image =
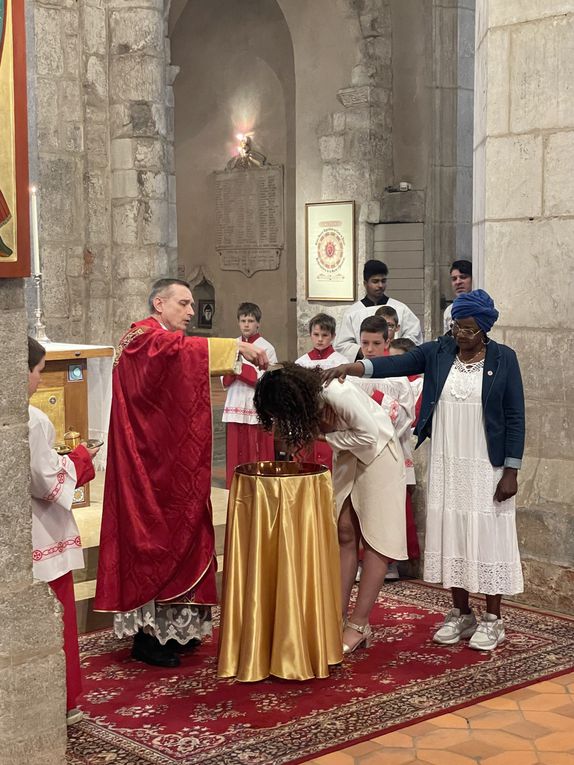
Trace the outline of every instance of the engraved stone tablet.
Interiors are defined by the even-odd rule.
[[[283,167],[266,165],[260,168],[238,169],[216,173],[216,248],[220,257],[220,262],[222,270],[239,270],[249,277],[259,270],[275,270],[279,267],[281,252],[284,246],[283,219]]]

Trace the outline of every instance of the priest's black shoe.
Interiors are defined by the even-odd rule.
[[[163,645],[153,636],[140,631],[134,637],[131,655],[133,659],[141,661],[154,666],[173,668],[180,666],[180,659],[171,649]]]

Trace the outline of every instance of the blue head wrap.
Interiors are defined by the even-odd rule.
[[[455,320],[461,318],[473,318],[480,329],[485,333],[489,332],[492,327],[498,318],[499,314],[495,307],[492,299],[488,293],[481,289],[477,289],[467,293],[463,293],[457,296],[452,305],[452,318]]]

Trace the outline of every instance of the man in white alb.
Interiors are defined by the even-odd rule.
[[[398,315],[400,328],[397,337],[408,337],[419,346],[423,342],[423,338],[420,321],[407,305],[386,295],[385,291],[387,286],[388,268],[384,262],[372,259],[367,261],[364,266],[363,277],[366,294],[364,298],[351,305],[344,314],[334,344],[335,350],[343,354],[350,362],[354,362],[360,350],[360,327],[363,320],[369,316],[373,315],[380,306],[385,305],[393,307]]]

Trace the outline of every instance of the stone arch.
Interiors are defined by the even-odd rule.
[[[289,300],[295,293],[295,116],[296,110],[293,50],[290,32],[276,0],[261,0],[241,5],[229,0],[206,4],[197,0],[172,0],[168,25],[173,61],[180,70],[174,86],[175,104],[175,158],[177,181],[178,243],[180,268],[191,270],[200,267],[205,272],[210,271],[218,303],[214,333],[230,336],[236,333],[236,306],[248,298],[262,304],[264,332],[267,325],[279,345],[278,352],[284,357],[290,354],[289,345],[294,346],[294,304]],[[215,192],[214,171],[223,170],[236,150],[235,133],[253,130],[255,147],[264,153],[271,164],[284,166],[285,244],[278,271],[259,271],[248,277],[241,272],[220,269],[216,249]],[[288,334],[274,330],[276,326],[291,327]]]

